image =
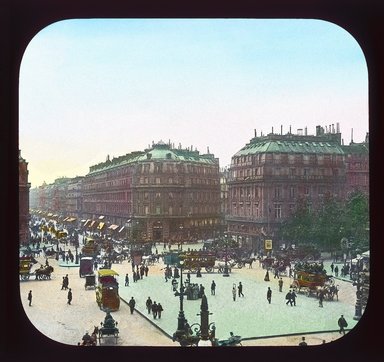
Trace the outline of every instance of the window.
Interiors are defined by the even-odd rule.
[[[281,204],[277,204],[273,205],[275,206],[275,217],[276,219],[280,219],[282,216],[281,208]]]

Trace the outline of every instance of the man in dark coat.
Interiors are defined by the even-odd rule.
[[[71,305],[72,297],[72,292],[70,287],[67,295],[67,304],[70,305]]]
[[[32,291],[30,290],[28,294],[29,307],[30,305],[31,307],[32,299]]]
[[[152,311],[154,320],[155,319],[157,318],[158,310],[158,306],[155,300],[152,305]]]
[[[286,304],[286,305],[290,304],[292,307],[292,293],[290,289],[286,295],[286,301],[287,299]]]
[[[340,335],[342,332],[345,336],[345,329],[348,325],[344,317],[343,316],[342,314],[341,316],[338,320],[339,331]]]
[[[163,308],[162,306],[159,302],[157,305],[157,311],[158,317],[160,320],[161,316],[161,312],[162,314]]]
[[[267,299],[269,303],[270,304],[271,304],[272,290],[271,291],[270,287],[268,287],[267,294]]]
[[[133,314],[133,313],[135,306],[136,303],[133,297],[131,297],[131,298],[128,304],[129,304],[131,314]]]
[[[146,306],[148,311],[148,314],[150,314],[152,309],[152,301],[150,297],[148,297],[146,302]]]

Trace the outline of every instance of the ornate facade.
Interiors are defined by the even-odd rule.
[[[171,145],[160,142],[145,150],[131,153],[90,167],[90,171],[83,180],[83,217],[90,220],[104,216],[108,227],[108,222],[113,225],[126,227],[129,231],[129,237],[140,240],[173,241],[212,237],[214,231],[220,223],[220,200],[219,161],[212,153],[201,154],[197,151],[171,147]]]
[[[323,127],[317,126],[316,135],[298,134],[289,133],[285,135],[272,133],[265,136],[255,137],[245,146],[232,157],[228,182],[229,188],[229,212],[227,218],[229,233],[238,237],[241,241],[250,243],[255,247],[261,247],[264,239],[273,237],[278,227],[296,208],[299,201],[305,199],[309,207],[316,207],[327,193],[341,199],[345,197],[346,174],[345,153],[341,146],[341,135],[338,131],[325,133]]]

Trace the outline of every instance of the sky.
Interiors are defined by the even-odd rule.
[[[289,19],[73,19],[55,23],[38,32],[26,48],[20,68],[19,99],[19,147],[22,157],[28,162],[29,180],[32,188],[52,183],[59,177],[85,176],[92,165],[135,151],[142,151],[157,141],[170,142],[178,147],[197,149],[202,155],[208,150],[219,158],[221,168],[230,165],[231,157],[257,134],[280,133],[282,126],[283,134],[307,128],[308,134],[315,134],[316,125],[326,126],[339,124],[344,144],[350,144],[352,133],[354,142],[364,141],[368,126],[368,72],[363,52],[355,39],[345,30],[337,25],[321,20]]]

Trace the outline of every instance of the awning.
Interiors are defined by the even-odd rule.
[[[104,228],[103,227],[105,226],[105,223],[104,222],[100,222],[97,228],[98,229],[100,230]]]
[[[106,217],[102,215],[100,216],[99,217],[99,218],[97,219],[102,220]]]
[[[117,225],[113,224],[109,226],[109,229],[114,230],[115,230],[120,227],[118,226],[120,225]]]
[[[62,220],[63,222],[68,220],[69,218],[70,217],[66,217]]]
[[[107,276],[120,275],[117,272],[111,269],[99,269],[98,271],[98,275],[101,276]]]
[[[119,233],[123,231],[125,229],[124,225],[123,228],[122,226],[118,232],[119,232]]]
[[[89,228],[91,228],[95,226],[96,222],[94,219],[89,225]]]
[[[73,217],[69,217],[66,221],[67,222],[72,222],[76,220],[77,219]]]
[[[84,225],[83,224],[84,227],[88,226],[88,224],[92,221],[89,219],[87,220],[86,221]]]

